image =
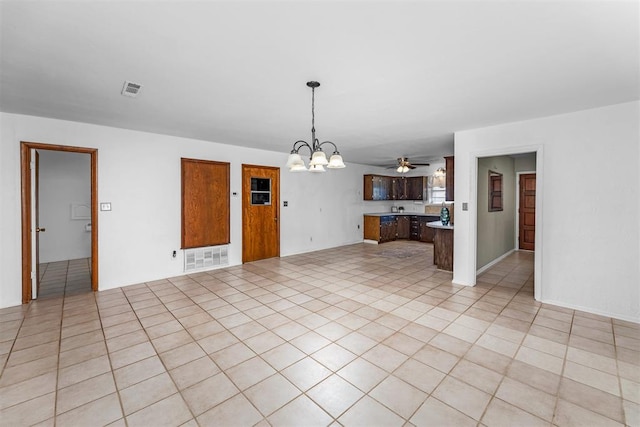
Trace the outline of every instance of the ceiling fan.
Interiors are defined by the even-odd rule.
[[[397,165],[391,166],[387,168],[395,168],[397,172],[401,173],[405,173],[419,166],[429,166],[429,163],[413,163],[409,161],[408,157],[401,157],[397,159]]]

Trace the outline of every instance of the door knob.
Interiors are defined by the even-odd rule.
[[[47,230],[43,227],[44,228],[37,227],[36,230],[36,232],[44,232]]]

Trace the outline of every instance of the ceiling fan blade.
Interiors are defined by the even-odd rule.
[[[412,163],[414,162],[410,163],[415,166],[430,166],[430,164],[428,163]]]

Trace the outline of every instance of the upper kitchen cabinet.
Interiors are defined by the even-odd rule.
[[[363,200],[412,200],[421,201],[425,199],[425,194],[427,178],[423,176],[415,177],[395,177],[376,175],[364,175],[364,191]]]
[[[427,181],[427,177],[423,176],[418,176],[414,177],[406,177],[406,192],[408,200],[420,200],[420,201],[425,199],[425,193]]]
[[[392,177],[376,175],[364,175],[364,187],[363,200],[391,200],[393,191],[392,187],[393,185],[393,179]]]
[[[393,179],[393,200],[424,200],[426,185],[426,177],[421,176],[415,177],[397,177]]]
[[[446,201],[454,201],[454,156],[447,156],[449,157],[444,157],[445,161],[446,178],[445,179],[445,191],[446,195],[445,197]]]

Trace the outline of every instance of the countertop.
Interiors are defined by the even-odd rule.
[[[450,224],[451,225],[443,225],[441,221],[436,221],[432,222],[429,222],[426,224],[428,227],[440,229],[453,230],[454,228],[454,226]]]
[[[409,216],[432,217],[439,217],[439,214],[435,215],[436,214],[429,214],[417,212],[408,212],[406,211],[402,213],[398,212],[370,213],[365,213],[362,215],[367,216],[375,216],[379,217],[386,216]]]

